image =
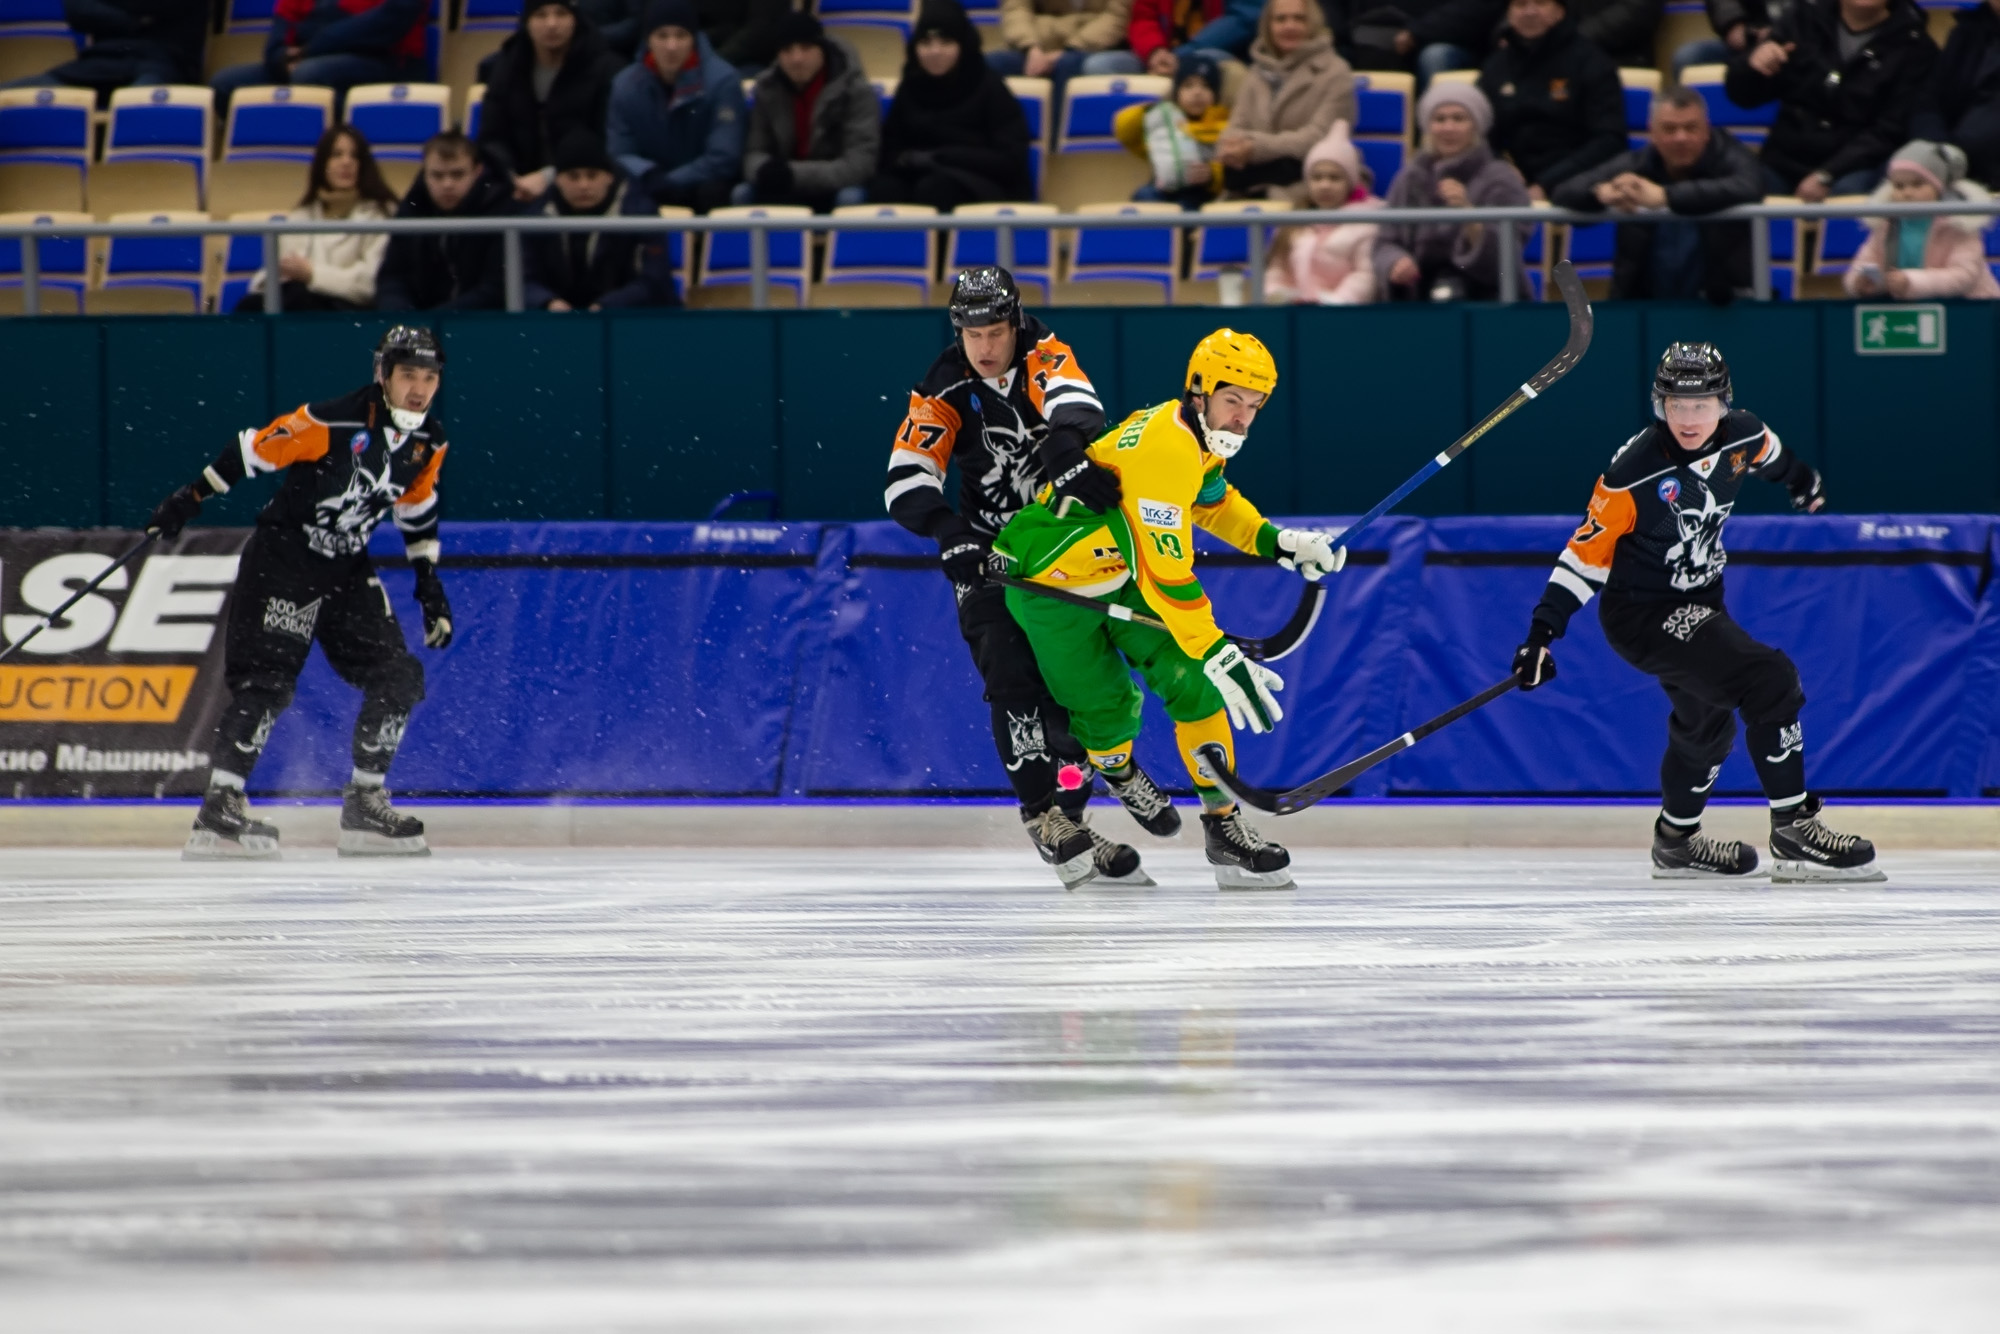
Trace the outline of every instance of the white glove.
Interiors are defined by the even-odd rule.
[[[1224,641],[1223,646],[1204,661],[1202,669],[1222,694],[1232,727],[1260,734],[1270,732],[1283,715],[1272,693],[1284,689],[1283,680],[1276,672],[1248,659],[1236,644]]]
[[[1280,554],[1278,562],[1281,567],[1290,570],[1295,569],[1308,581],[1317,581],[1327,574],[1337,572],[1344,567],[1347,554],[1345,546],[1335,548],[1327,536],[1317,531],[1286,528],[1279,531],[1276,538],[1276,547]]]

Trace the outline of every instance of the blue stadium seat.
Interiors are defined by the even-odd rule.
[[[495,31],[510,34],[517,29],[523,0],[462,0],[456,26],[458,31]]]
[[[1115,293],[1158,287],[1162,304],[1173,304],[1180,267],[1182,210],[1175,204],[1130,202],[1083,205],[1078,211],[1085,214],[1112,215],[1156,214],[1167,224],[1157,228],[1108,229],[1085,226],[1074,231],[1064,282],[1067,289],[1086,288],[1099,284],[1113,286]]]
[[[333,119],[333,91],[327,87],[301,86],[253,86],[237,90],[230,102],[222,157],[227,160],[310,162],[317,143]]]
[[[0,210],[45,213],[78,211],[84,204],[84,178],[92,150],[92,122],[96,97],[92,90],[76,88],[0,88]]]
[[[45,312],[61,308],[80,312],[88,279],[88,243],[84,238],[54,236],[36,239],[41,307]],[[22,241],[0,238],[0,291],[18,292],[22,286]],[[0,225],[87,223],[90,215],[79,212],[45,213],[0,213]],[[52,297],[68,298],[51,302]]]
[[[226,314],[233,312],[237,304],[249,290],[263,262],[263,237],[258,235],[238,235],[224,238],[215,313]],[[284,210],[240,212],[232,216],[231,221],[285,220],[288,215]]]
[[[748,287],[752,281],[750,235],[746,232],[714,232],[705,236],[695,289]],[[798,306],[805,306],[811,254],[803,231],[773,231],[768,233],[767,274],[771,289],[791,291]],[[712,210],[711,218],[758,217],[810,219],[813,210],[798,206],[737,206]]]
[[[1661,86],[1661,74],[1656,70],[1621,68],[1619,72],[1622,85],[1629,147],[1636,149],[1644,146],[1649,140],[1650,102]]]
[[[420,162],[423,143],[449,125],[450,89],[441,84],[398,83],[358,85],[348,91],[345,118],[367,139],[375,156],[382,161]]]
[[[1045,305],[1050,298],[1054,276],[1050,230],[1045,228],[1026,227],[1012,229],[1013,264],[1010,270],[1021,288],[1037,288]],[[993,231],[967,229],[950,232],[945,268],[946,279],[967,268],[998,262],[997,234]],[[961,205],[955,212],[956,217],[978,216],[1031,218],[1054,215],[1057,211],[1053,205],[1026,203],[986,203]]]
[[[1736,137],[1754,148],[1764,142],[1779,107],[1775,100],[1758,108],[1745,108],[1729,100],[1724,87],[1727,66],[1719,64],[1689,66],[1683,73],[1683,83],[1704,98],[1711,122],[1728,129]]]
[[[63,0],[0,0],[0,39],[39,37],[69,38],[73,35],[65,17]]]
[[[1413,121],[1415,98],[1414,76],[1405,73],[1372,71],[1356,75],[1357,119],[1352,139],[1373,179],[1373,192],[1384,195],[1406,159],[1413,141]]]
[[[1610,278],[1615,247],[1616,223],[1602,223],[1569,227],[1566,245],[1566,255],[1582,279]]]
[[[937,233],[929,230],[911,232],[834,229],[829,235],[820,285],[825,288],[862,286],[890,291],[902,303],[920,305],[928,303],[936,279]],[[833,219],[872,217],[937,217],[937,211],[928,205],[860,205],[834,208]],[[851,292],[844,294],[843,304],[853,304]]]
[[[1868,229],[1865,220],[1858,218],[1826,218],[1818,221],[1810,271],[1814,276],[1837,276],[1845,274],[1866,238]],[[1867,202],[1867,196],[1831,196],[1825,203],[1855,205]]]
[[[1041,198],[1046,166],[1048,136],[1052,118],[1050,111],[1053,102],[1052,81],[1040,78],[1010,77],[1005,81],[1023,110],[1030,133],[1030,163],[1035,199]]]
[[[1195,257],[1190,277],[1192,281],[1212,281],[1225,271],[1247,271],[1250,255],[1250,228],[1244,225],[1217,226],[1204,221],[1195,231]],[[1281,214],[1290,208],[1284,200],[1251,200],[1215,201],[1202,206],[1201,214],[1247,212]],[[1270,254],[1270,243],[1279,221],[1263,227],[1266,257]]]
[[[87,193],[92,211],[100,218],[127,211],[189,210],[201,207],[211,151],[213,92],[205,87],[156,86],[118,89],[112,97],[102,160],[91,166]]]
[[[1154,75],[1127,76],[1078,76],[1068,81],[1056,127],[1055,148],[1045,176],[1044,197],[1067,211],[1076,211],[1083,205],[1128,199],[1133,189],[1151,177],[1148,163],[1126,151],[1114,132],[1116,114],[1127,107],[1153,103],[1171,94],[1171,81]]]
[[[231,34],[264,36],[268,31],[275,12],[275,0],[227,0],[224,31]]]
[[[486,85],[482,83],[474,83],[467,90],[462,126],[463,131],[468,137],[477,140],[483,112],[483,103],[486,91]]]
[[[206,271],[206,247],[202,236],[149,236],[141,234],[110,238],[106,245],[100,277],[95,289],[86,293],[86,309],[94,312],[142,309],[197,314],[203,307]],[[196,212],[139,213],[117,214],[111,221],[122,223],[173,223],[208,220],[207,214]]]

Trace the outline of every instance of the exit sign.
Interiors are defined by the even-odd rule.
[[[1855,307],[1855,350],[1858,355],[1942,355],[1946,350],[1946,309],[1939,304],[1862,304]]]

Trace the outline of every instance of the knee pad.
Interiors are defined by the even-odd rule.
[[[227,683],[231,692],[233,706],[246,710],[275,714],[282,713],[292,701],[295,691],[295,681],[290,677],[260,673],[230,679]]]
[[[1740,711],[1746,723],[1781,726],[1796,720],[1806,701],[1796,666],[1786,654],[1774,649],[1767,664],[1762,666],[1746,693]]]
[[[425,675],[422,663],[413,655],[405,653],[384,664],[372,673],[364,688],[365,695],[399,712],[407,712],[426,697]]]

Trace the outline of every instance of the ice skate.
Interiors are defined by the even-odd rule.
[[[1747,879],[1758,874],[1759,857],[1753,846],[1740,841],[1715,839],[1700,832],[1699,826],[1684,828],[1674,826],[1663,820],[1656,820],[1652,851],[1653,877],[1659,879]]]
[[[1088,822],[1088,812],[1084,812],[1077,822],[1092,841],[1096,880],[1101,883],[1145,887],[1155,886],[1156,882],[1143,870],[1139,853],[1129,845],[1116,842],[1098,832]]]
[[[1853,882],[1886,882],[1886,874],[1874,865],[1875,850],[1871,842],[1856,836],[1834,832],[1821,821],[1822,801],[1809,794],[1802,803],[1783,812],[1773,811],[1770,850],[1773,858],[1772,883]]]
[[[182,860],[278,859],[281,855],[278,828],[256,819],[250,814],[245,794],[241,788],[215,786],[208,789],[183,849]]]
[[[1065,889],[1073,889],[1097,877],[1096,849],[1093,836],[1058,807],[1052,807],[1041,815],[1025,820],[1025,828],[1043,860],[1053,866]]]
[[[1291,890],[1297,888],[1289,873],[1290,858],[1287,849],[1266,840],[1247,824],[1239,808],[1226,815],[1202,814],[1201,819],[1205,837],[1207,858],[1215,872],[1218,888],[1224,890]]]
[[[385,787],[350,784],[344,788],[338,854],[343,856],[430,856],[422,821],[396,811],[391,804]]]
[[[1142,828],[1157,837],[1174,837],[1181,828],[1181,817],[1169,798],[1135,762],[1131,766],[1129,774],[1122,780],[1107,774],[1103,775],[1111,791]]]

